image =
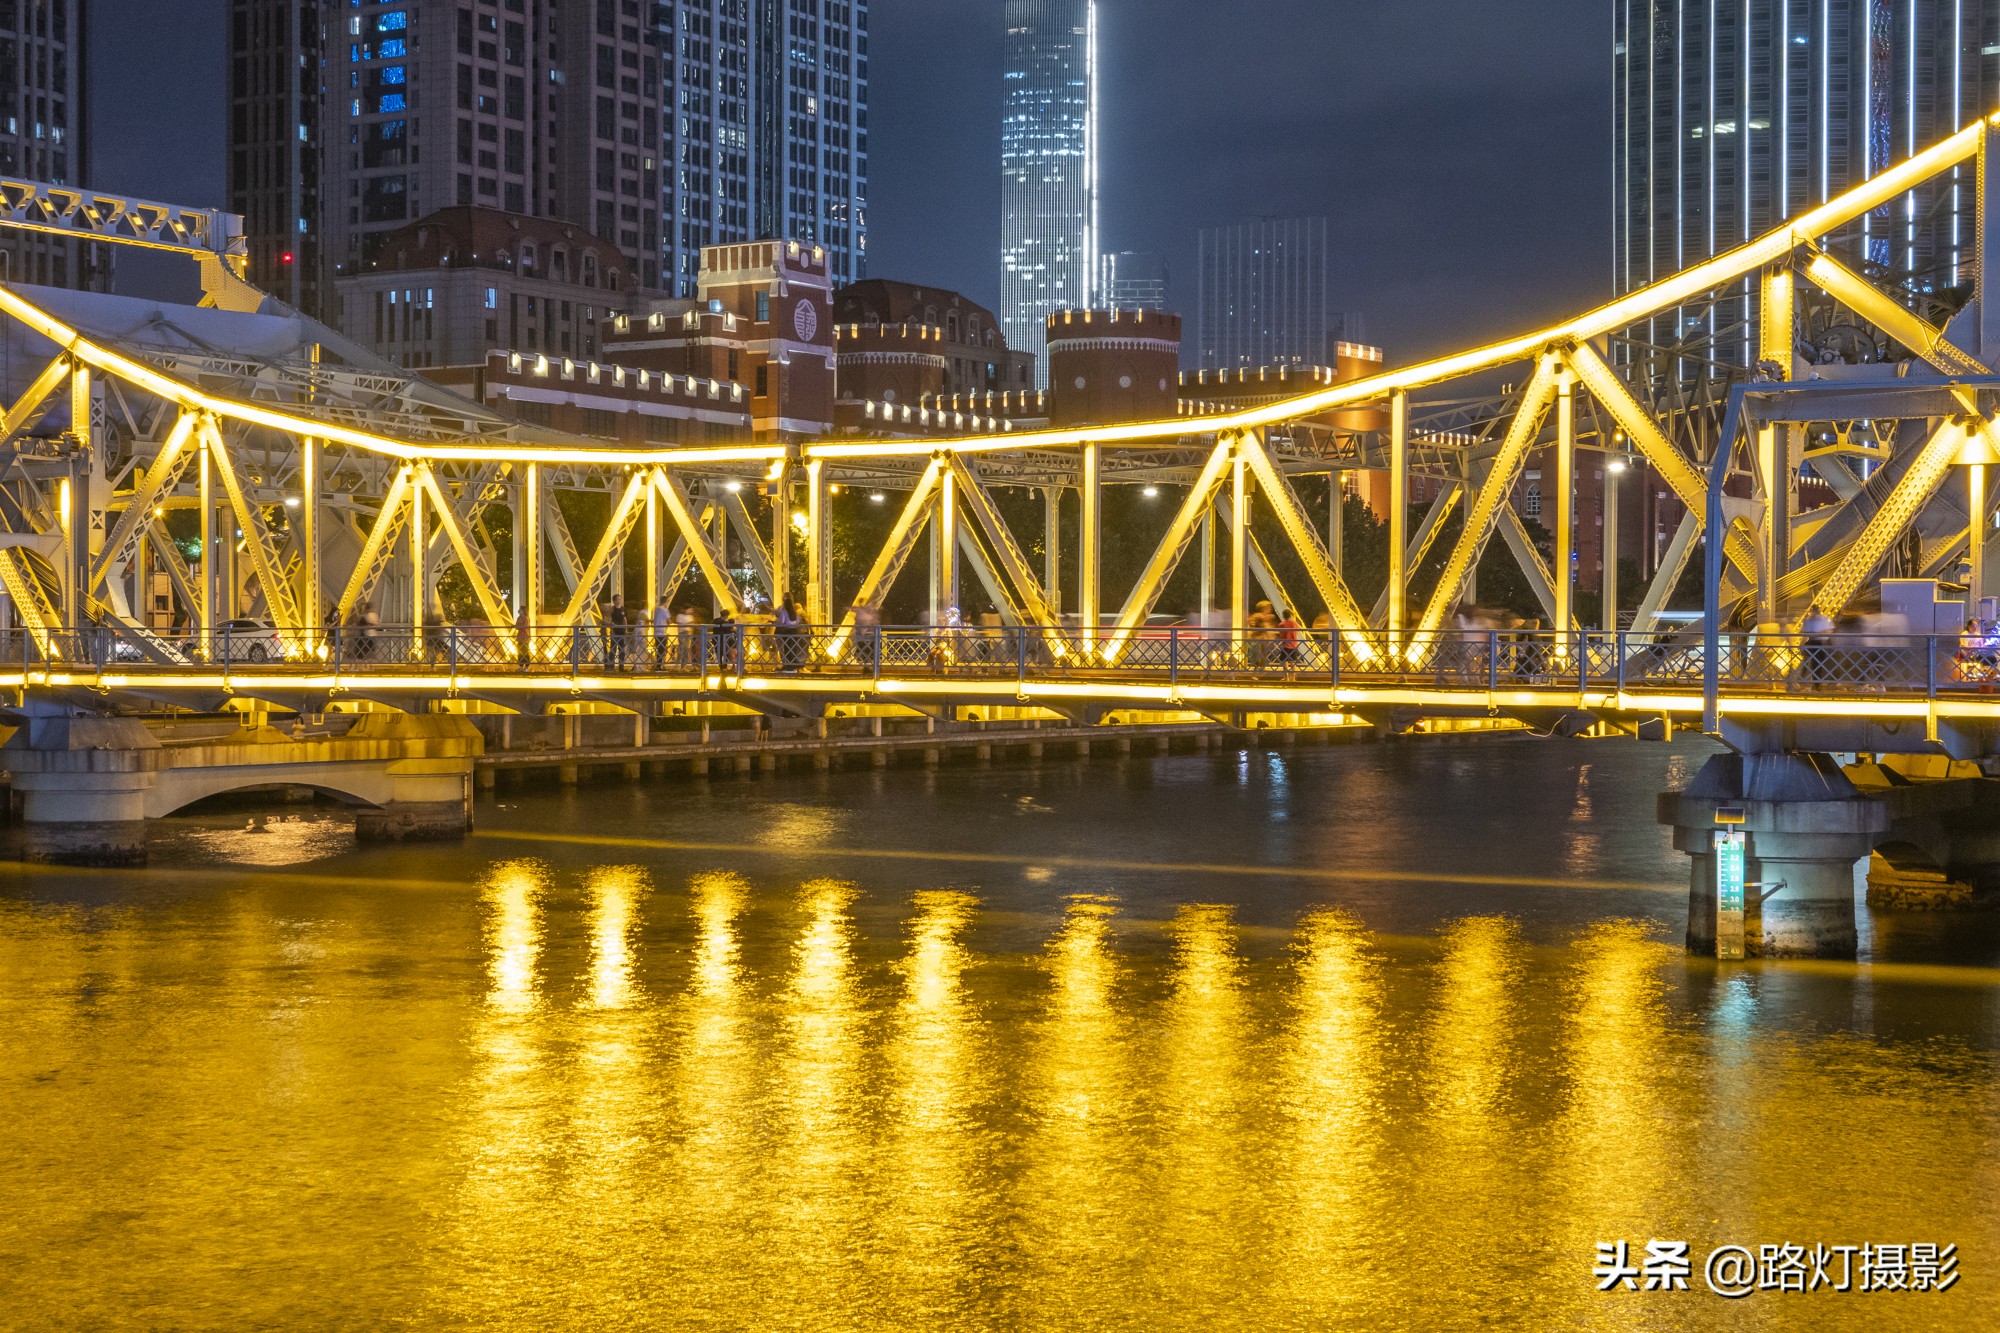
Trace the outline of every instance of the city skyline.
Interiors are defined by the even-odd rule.
[[[1511,333],[1611,291],[1611,9],[1529,0],[1501,15],[1469,2],[1420,15],[1397,6],[1330,15],[1318,0],[1257,0],[1242,22],[1216,28],[1195,0],[1100,0],[1106,181],[1103,229],[1115,248],[1163,252],[1176,272],[1193,273],[1195,230],[1254,212],[1329,214],[1336,245],[1358,256],[1340,303],[1369,313],[1369,336],[1405,358],[1446,346],[1436,311],[1450,309],[1455,326],[1484,336]],[[927,0],[872,0],[871,21],[870,272],[952,289],[999,309],[1000,180],[994,166],[1002,104],[1003,0],[937,6]],[[213,206],[223,204],[221,98],[163,118],[116,91],[154,78],[163,64],[199,88],[226,76],[226,2],[191,3],[173,26],[126,21],[152,12],[131,0],[104,0],[90,11],[98,47],[99,178],[107,188]],[[1419,51],[1440,77],[1419,95],[1394,75],[1396,58]],[[143,256],[121,264],[136,274],[148,268]]]

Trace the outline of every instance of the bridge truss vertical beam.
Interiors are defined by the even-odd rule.
[[[832,516],[827,465],[823,460],[813,459],[806,464],[808,517],[807,582],[807,619],[815,626],[831,625],[834,619],[834,601],[832,585]]]
[[[1407,626],[1409,567],[1408,563],[1409,397],[1407,391],[1399,391],[1391,396],[1389,451],[1389,565],[1386,589],[1388,596],[1387,619],[1388,637],[1392,653],[1401,646]]]
[[[515,540],[521,553],[522,583],[515,590],[517,618],[524,612],[530,633],[539,626],[541,613],[542,573],[542,553],[540,464],[531,462],[525,466],[515,524]]]
[[[1559,372],[1557,387],[1557,419],[1552,494],[1544,499],[1545,507],[1551,497],[1554,502],[1554,567],[1551,573],[1553,589],[1551,622],[1558,631],[1567,632],[1574,624],[1573,611],[1575,547],[1575,488],[1576,424],[1575,377],[1566,369]],[[1557,655],[1562,656],[1563,640],[1557,640]]]
[[[934,538],[932,625],[946,624],[951,614],[959,609],[958,562],[957,477],[949,456],[940,455],[942,465],[938,478],[938,500]]]
[[[1079,553],[1079,610],[1083,641],[1088,652],[1098,640],[1101,609],[1101,569],[1102,547],[1101,520],[1101,446],[1095,443],[1082,445],[1079,472],[1079,490],[1081,511]]]
[[[1048,604],[1054,613],[1055,621],[1060,619],[1063,604],[1061,560],[1062,544],[1061,515],[1061,501],[1063,489],[1059,484],[1043,487],[1044,535],[1044,580]]]
[[[1239,438],[1230,440],[1230,511],[1228,524],[1231,540],[1230,585],[1230,623],[1233,636],[1239,642],[1247,626],[1250,507],[1248,464]]]

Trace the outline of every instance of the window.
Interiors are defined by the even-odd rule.
[[[761,364],[756,367],[755,378],[755,395],[759,397],[769,396],[769,369],[768,364]]]
[[[1523,501],[1523,511],[1526,518],[1539,519],[1542,508],[1542,499],[1540,483],[1535,480],[1527,483]]]
[[[770,302],[770,296],[768,292],[759,290],[756,294],[755,305],[755,320],[760,323],[768,323],[771,317]]]

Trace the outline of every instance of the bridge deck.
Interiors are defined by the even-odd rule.
[[[1580,709],[1617,714],[1700,714],[1706,708],[1704,646],[1672,635],[1455,632],[1394,644],[1386,635],[1254,634],[1175,629],[1148,633],[1121,645],[1087,642],[1076,629],[803,630],[750,627],[614,634],[598,629],[523,637],[482,629],[344,631],[297,642],[188,643],[185,662],[143,662],[116,638],[96,632],[60,635],[40,646],[16,636],[13,661],[0,668],[0,688],[159,693],[219,691],[280,699],[341,693],[508,697],[564,694],[616,699],[750,695],[795,701],[872,698],[921,704],[957,701],[1212,711],[1222,709],[1321,712],[1373,706],[1465,711]],[[2000,718],[2000,651],[1953,637],[1724,637],[1716,664],[1717,709],[1721,714],[1892,718]]]

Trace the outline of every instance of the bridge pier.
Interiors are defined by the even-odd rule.
[[[1752,957],[1854,958],[1857,948],[1854,869],[1890,827],[1890,810],[1862,795],[1827,754],[1729,754],[1712,757],[1685,791],[1659,796],[1658,820],[1674,828],[1674,845],[1692,858],[1686,947],[1691,954],[1715,956],[1717,889],[1714,833],[1731,827],[1746,833],[1745,951]]]
[[[161,773],[167,766],[167,754],[140,720],[88,716],[33,715],[0,750],[0,756],[22,801],[22,858],[33,863],[92,866],[144,865],[147,857],[147,805]]]
[[[298,740],[263,727],[249,727],[212,741],[164,746],[139,719],[72,715],[51,709],[31,717],[0,750],[0,760],[23,799],[22,855],[31,862],[86,865],[135,865],[145,863],[147,823],[206,797],[248,789],[292,795],[301,789],[330,792],[357,805],[356,834],[360,841],[397,841],[462,837],[470,829],[474,762],[482,747],[479,735],[465,719],[443,715],[368,714],[342,738]]]

